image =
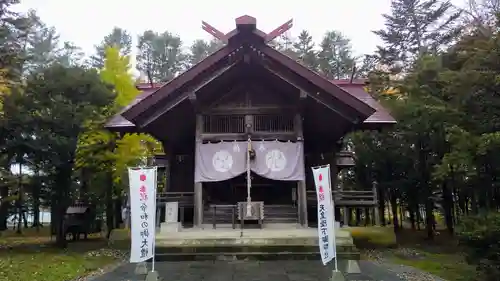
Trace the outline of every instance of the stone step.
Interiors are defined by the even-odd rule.
[[[263,220],[267,223],[296,223],[298,222],[298,218],[296,216],[294,217],[267,217]]]
[[[157,235],[156,244],[159,247],[195,246],[208,246],[212,247],[217,246],[258,246],[256,247],[264,246],[277,245],[282,246],[286,245],[291,246],[318,246],[318,238],[314,229],[272,229],[260,230],[254,229],[241,231],[240,229],[232,230],[229,225],[225,225],[228,229],[213,231],[209,228],[198,231],[188,232],[190,231],[183,231],[165,236]],[[345,246],[355,247],[349,232],[340,230],[336,232],[336,244],[338,247]],[[285,226],[290,226],[290,224],[282,224]],[[200,237],[200,232],[202,232],[203,236]]]
[[[319,253],[319,246],[310,245],[306,246],[300,245],[259,245],[227,246],[222,245],[220,246],[178,246],[166,247],[160,246],[156,247],[156,254],[193,254],[216,253],[256,253],[254,252],[271,254],[282,253]],[[337,253],[356,253],[357,249],[352,246],[337,246]]]
[[[158,253],[154,256],[156,261],[189,261],[212,260],[225,260],[229,261],[244,260],[263,260],[261,261],[270,260],[316,260],[320,261],[320,256],[319,252],[278,252],[274,253],[264,252],[206,252],[204,253]],[[346,260],[360,260],[359,253],[339,253],[337,255],[339,259]]]

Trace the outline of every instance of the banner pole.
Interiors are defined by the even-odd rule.
[[[156,244],[156,224],[157,216],[156,218],[157,198],[157,178],[158,180],[157,173],[157,168],[155,165],[154,170],[154,196],[153,200],[155,208],[154,207],[155,211],[154,213],[155,219],[154,217],[155,230],[153,234],[152,253],[153,251],[152,264],[152,272],[156,271],[155,270],[155,266]]]
[[[333,210],[333,249],[335,254],[334,263],[334,268],[335,272],[338,272],[338,261],[336,243],[336,234],[335,227],[336,223],[335,219],[335,207],[333,195],[334,187],[331,180],[331,168],[330,164],[327,164],[328,170],[329,171],[328,175],[330,186],[330,193],[331,191],[330,197]]]

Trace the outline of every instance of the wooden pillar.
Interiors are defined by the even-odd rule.
[[[170,150],[169,149],[166,153],[165,170],[165,180],[164,185],[165,183],[164,191],[167,192],[171,191],[171,167],[173,159],[172,151]]]
[[[164,150],[166,154],[166,158],[164,162],[165,167],[164,170],[164,192],[170,192],[172,191],[171,182],[171,175],[172,175],[171,171],[171,167],[173,159],[173,153],[172,149],[168,148],[164,145]],[[164,207],[165,208],[164,215],[165,216],[164,221],[165,223],[167,218],[166,213],[167,205],[166,207],[167,202],[165,202]],[[185,207],[181,205],[181,202],[179,202],[179,208],[183,209]],[[181,221],[181,227],[183,227],[183,221]]]
[[[350,211],[348,207],[344,207],[344,211],[343,215],[344,219],[344,226],[349,226],[349,221],[350,215],[349,213]]]
[[[303,227],[307,227],[308,225],[307,199],[306,183],[305,174],[304,179],[300,181],[299,180],[297,184],[298,210],[298,214],[299,222]],[[303,134],[302,119],[301,114],[297,113],[294,118],[294,127],[297,139],[297,141],[304,141]],[[307,167],[305,167],[305,162],[304,147],[301,152],[303,157],[304,163],[304,172],[306,172]]]
[[[307,227],[308,225],[307,201],[307,197],[305,180],[301,181],[300,180],[297,184],[298,197],[299,217],[299,221],[302,226]]]
[[[202,188],[202,183],[195,183],[194,188],[194,226],[197,227],[201,227],[203,222],[203,209]]]
[[[333,153],[333,160],[330,161],[330,175],[332,194],[332,199],[335,206],[335,195],[332,191],[338,191],[337,186],[337,179],[338,171],[337,162],[337,158],[336,153]],[[340,213],[340,208],[335,207],[334,211],[335,215],[335,221],[341,222]]]
[[[377,184],[374,180],[373,185],[373,187],[372,187],[374,199],[373,215],[374,219],[374,223],[376,226],[380,225],[380,220],[378,196],[377,185]]]
[[[194,216],[193,221],[195,227],[201,227],[203,222],[203,196],[202,183],[194,183]],[[201,114],[197,114],[196,119],[196,146],[201,140],[201,136],[203,125],[203,119]],[[195,159],[194,163],[196,166],[196,155],[194,155]],[[196,154],[196,147],[195,152]]]
[[[371,224],[372,219],[371,218],[372,216],[370,208],[366,208],[364,209],[365,221],[365,226],[371,225],[372,223]]]

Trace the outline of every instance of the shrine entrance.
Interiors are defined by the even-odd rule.
[[[284,181],[268,179],[251,172],[251,186],[250,190],[251,202],[261,202],[264,207],[264,212],[263,221],[255,220],[244,221],[246,225],[260,225],[262,228],[262,222],[266,225],[280,223],[295,224],[299,224],[299,211],[297,207],[297,181]],[[213,225],[234,224],[238,224],[242,221],[238,219],[237,208],[243,202],[247,202],[248,191],[246,174],[242,174],[234,178],[219,182],[209,182],[203,183],[204,204],[205,208],[204,213],[204,223]]]
[[[251,195],[252,201],[262,201],[266,205],[285,205],[296,206],[296,189],[297,183],[293,181],[283,181],[267,179],[260,176],[254,173],[251,173]],[[246,175],[244,174],[235,178],[221,182],[209,183],[204,183],[203,188],[205,199],[207,204],[234,204],[247,200],[247,182]]]
[[[213,143],[197,143],[195,153],[195,182],[201,183],[204,202],[204,224],[230,224],[234,225],[237,221],[243,224],[243,220],[262,225],[270,223],[292,223],[297,224],[299,220],[298,210],[294,204],[296,196],[292,194],[299,182],[305,179],[302,142],[275,141],[251,141],[250,139],[245,142],[225,141]]]

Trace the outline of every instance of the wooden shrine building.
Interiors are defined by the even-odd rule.
[[[142,132],[150,134],[163,143],[165,156],[157,158],[157,164],[165,167],[166,182],[164,190],[159,195],[159,201],[179,201],[182,222],[186,224],[192,220],[194,226],[219,223],[233,223],[247,218],[265,222],[299,223],[304,226],[315,220],[316,198],[311,166],[331,164],[332,182],[336,179],[338,169],[353,164],[352,154],[341,151],[341,137],[354,130],[377,129],[396,122],[364,89],[364,83],[359,81],[330,81],[268,45],[268,43],[291,27],[291,20],[268,34],[256,28],[256,18],[243,16],[236,19],[236,29],[225,34],[203,22],[203,28],[225,43],[223,47],[169,82],[162,84],[140,84],[137,88],[143,91],[135,101],[108,122],[107,128],[121,133]],[[333,182],[335,202],[339,205],[341,195]],[[372,201],[353,203],[373,207],[376,202]]]

